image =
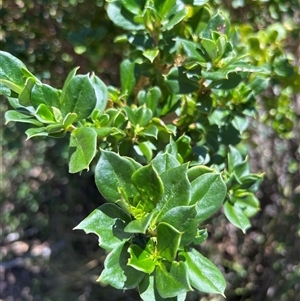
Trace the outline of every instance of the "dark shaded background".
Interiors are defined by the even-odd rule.
[[[0,300],[11,301],[73,301],[141,300],[135,290],[123,292],[95,282],[103,267],[105,252],[97,246],[97,237],[72,230],[80,221],[103,202],[95,186],[92,171],[81,175],[69,175],[67,166],[68,146],[64,140],[44,140],[37,138],[25,142],[25,125],[10,123],[4,127],[3,113],[9,109],[7,102],[1,98],[1,192],[0,215],[1,229],[0,252]],[[252,219],[253,226],[245,235],[229,223],[221,213],[217,214],[207,222],[209,238],[201,247],[201,251],[220,267],[228,282],[226,294],[228,301],[246,300],[251,301],[300,301],[300,228],[299,219],[300,197],[300,146],[300,96],[294,95],[290,100],[290,105],[297,114],[290,139],[284,139],[269,125],[257,119],[251,123],[248,144],[253,172],[264,171],[266,175],[258,194],[262,207],[261,212]],[[4,0],[0,6],[0,49],[11,53],[23,61],[30,70],[45,82],[60,88],[69,71],[76,66],[80,66],[79,74],[94,71],[105,83],[119,86],[119,67],[123,50],[113,43],[113,37],[123,32],[108,21],[102,1],[28,0]],[[272,1],[261,3],[257,1],[215,1],[229,9],[232,22],[251,22],[257,30],[275,22],[281,22],[290,15],[299,23],[299,9],[297,1]],[[296,56],[295,64],[299,64],[299,31],[295,30],[286,42],[286,50]],[[188,295],[188,301],[226,300],[220,296],[210,296],[195,292]],[[260,115],[268,113],[261,97]],[[271,89],[263,96],[273,95]]]

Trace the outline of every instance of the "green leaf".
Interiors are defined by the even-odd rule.
[[[213,173],[214,171],[213,169],[208,167],[204,165],[197,165],[188,169],[188,178],[191,183],[193,181],[197,178],[202,175],[206,173]]]
[[[184,7],[183,7],[173,15],[169,20],[169,22],[163,22],[165,23],[163,27],[160,29],[163,31],[168,31],[170,30],[181,21],[185,18],[188,13],[188,10]],[[168,2],[170,1],[165,1]]]
[[[85,169],[89,170],[89,165],[94,157],[96,153],[97,139],[97,134],[95,130],[91,128],[85,127],[81,127],[83,128],[78,128],[72,132],[70,139],[70,150],[69,173],[75,173],[81,171]],[[75,147],[75,150],[71,149]]]
[[[99,160],[95,170],[95,178],[96,184],[98,188],[101,193],[107,200],[111,202],[115,202],[121,198],[117,189],[121,188],[125,191],[128,197],[134,197],[137,193],[135,186],[131,182],[131,178],[132,174],[136,171],[135,165],[133,165],[129,159],[120,156],[113,152],[102,150],[100,160]]]
[[[5,95],[3,96],[9,97],[11,94],[11,89],[9,87],[5,85],[3,81],[0,78],[0,95]]]
[[[166,223],[162,222],[157,226],[157,251],[159,255],[160,256],[170,262],[174,260],[178,250],[182,233],[180,232],[172,226]]]
[[[94,74],[92,74],[92,76],[90,78],[91,84],[93,85],[97,101],[96,102],[95,109],[99,111],[99,112],[103,112],[105,109],[107,104],[108,98],[108,93],[106,85],[105,85],[101,79]]]
[[[155,267],[155,263],[153,259],[152,254],[149,253],[145,250],[141,248],[137,245],[131,244],[128,250],[130,257],[128,261],[128,265],[131,266],[137,270],[146,273],[150,274],[154,271]]]
[[[194,92],[199,89],[198,79],[192,77],[192,78],[188,77],[186,72],[188,72],[181,66],[179,67],[173,67],[165,77],[165,82],[170,91],[174,94],[186,94]]]
[[[243,158],[238,149],[230,145],[229,147],[228,158],[228,171],[230,174],[235,171],[235,166],[238,165],[243,162]]]
[[[155,87],[152,87],[147,90],[141,90],[138,95],[138,100],[140,105],[146,104],[146,107],[150,109],[154,115],[157,109],[158,104],[162,96],[162,95],[161,91],[159,87],[153,86]]]
[[[158,292],[155,280],[155,273],[151,274],[153,275],[146,275],[139,285],[139,291],[141,298],[145,301],[184,301],[186,298],[186,293],[181,294],[177,296],[170,298],[162,298]]]
[[[147,49],[142,52],[143,56],[147,58],[152,64],[155,58],[156,58],[159,53],[159,49]]]
[[[185,246],[190,244],[194,240],[197,233],[198,223],[195,218],[197,213],[195,206],[179,206],[171,209],[163,216],[161,221],[168,224],[172,226],[180,232],[183,233],[181,239],[180,245]]]
[[[208,39],[212,39],[212,33],[215,32],[227,35],[229,33],[230,27],[230,23],[228,19],[220,13],[218,13],[212,17],[208,22],[206,30],[202,32],[201,37],[204,38]]]
[[[199,223],[203,222],[213,214],[220,208],[223,203],[227,191],[226,186],[220,174],[209,173],[205,173],[199,177],[194,180],[191,184],[191,193],[192,195],[190,205],[196,204],[197,214],[196,218]]]
[[[89,75],[75,75],[69,82],[66,87],[63,91],[62,108],[61,108],[63,115],[67,115],[69,113],[75,113],[78,115],[78,119],[81,120],[86,118],[90,116],[96,105],[97,100],[94,88],[88,76]]]
[[[24,87],[22,91],[19,95],[19,101],[21,105],[26,106],[30,106],[31,104],[31,92],[35,84],[36,79],[32,77],[28,77],[26,81]]]
[[[217,47],[214,41],[213,41],[209,39],[202,39],[201,41],[201,45],[206,52],[207,54],[213,63],[216,59],[218,54],[217,51]]]
[[[131,60],[125,59],[121,64],[120,68],[121,86],[122,93],[126,95],[129,95],[132,91],[135,85],[136,81],[134,71],[135,67],[135,63],[130,61]]]
[[[36,82],[31,92],[31,102],[34,107],[38,107],[41,104],[43,104],[49,107],[49,108],[53,106],[53,107],[60,108],[60,93],[61,91],[54,88],[46,84]]]
[[[124,10],[122,4],[119,2],[115,1],[113,2],[109,2],[107,8],[107,12],[108,16],[111,20],[113,22],[118,26],[126,30],[131,31],[143,30],[144,29],[144,25],[135,23],[134,18],[135,15],[126,10]]]
[[[112,250],[106,258],[104,264],[104,269],[101,274],[97,281],[106,283],[118,289],[131,289],[137,287],[143,278],[145,274],[137,270],[127,264],[130,257],[128,252],[129,244],[125,241]]]
[[[131,177],[132,182],[140,193],[142,202],[144,203],[140,204],[145,208],[145,210],[149,212],[155,208],[157,204],[162,198],[164,194],[164,186],[162,181],[160,177],[155,169],[152,164],[143,167],[134,172]]]
[[[130,233],[141,233],[145,234],[147,231],[150,224],[157,212],[154,210],[150,213],[146,214],[143,218],[139,219],[132,220],[125,228],[124,231]]]
[[[188,275],[191,285],[198,290],[207,293],[215,293],[220,294],[224,296],[224,291],[226,287],[226,282],[222,274],[216,266],[209,260],[193,248],[188,251],[179,252],[181,253],[179,254],[185,258],[185,263],[187,267]]]
[[[164,298],[171,298],[185,293],[192,290],[192,289],[189,283],[188,274],[186,266],[184,262],[177,262],[173,261],[171,265],[167,267],[165,263],[163,262],[157,266],[156,270],[155,281],[159,294]]]
[[[37,120],[32,118],[32,116],[24,114],[14,110],[10,110],[6,112],[5,113],[5,118],[6,124],[11,121],[17,122],[28,123],[33,124],[37,126],[42,126],[43,124]]]
[[[92,233],[96,234],[99,238],[99,245],[104,249],[111,251],[124,241],[124,240],[128,240],[131,236],[131,234],[125,232],[124,229],[131,220],[130,216],[122,209],[118,205],[107,203],[102,205],[96,209],[91,213],[80,223],[73,230],[84,230],[86,234]]]
[[[36,119],[43,123],[55,123],[56,121],[54,116],[50,108],[44,104],[42,104],[44,103],[40,104],[36,110],[35,115]]]
[[[143,156],[146,158],[147,162],[148,162],[152,159],[153,155],[153,148],[154,148],[153,144],[149,141],[144,141],[146,142],[143,142],[138,145],[134,145],[134,148],[138,155]]]
[[[26,68],[24,64],[18,59],[9,53],[2,51],[0,51],[0,63],[1,61],[0,70],[0,82],[2,82],[6,85],[12,90],[17,93],[20,94],[25,84],[26,80],[22,71],[22,68]]]
[[[27,140],[33,137],[40,137],[47,136],[50,134],[46,131],[46,127],[40,127],[38,128],[31,128],[27,130],[26,130],[25,134],[27,135]]]
[[[75,122],[78,118],[77,114],[75,113],[68,113],[63,120],[63,125],[65,129],[66,129]],[[98,131],[97,134],[98,136]]]
[[[172,208],[178,206],[184,206],[189,204],[191,195],[191,187],[187,177],[187,165],[186,164],[167,170],[160,175],[164,185],[165,189],[164,195],[162,200],[158,203],[157,207],[159,210],[159,215],[158,219],[164,215],[168,211]]]
[[[232,201],[234,204],[234,206],[240,206],[243,211],[246,215],[247,217],[251,217],[257,213],[260,209],[260,203],[256,196],[252,193],[244,190],[237,190],[232,197]]]
[[[160,176],[163,172],[164,172],[175,167],[181,166],[178,160],[172,155],[168,153],[160,153],[152,160],[152,164],[157,171]]]
[[[178,41],[182,44],[184,51],[189,59],[190,60],[195,60],[199,62],[205,62],[205,58],[201,52],[200,51],[198,44],[195,43],[188,40],[177,38],[176,37],[176,41]]]
[[[67,87],[76,74],[78,69],[80,68],[78,67],[77,67],[72,70],[71,71],[68,75],[64,83],[63,88],[61,93],[60,102],[65,99],[65,93],[67,89]]]
[[[139,107],[135,112],[135,114],[137,118],[136,122],[142,127],[148,125],[152,118],[153,117],[152,112],[150,109],[143,107]]]
[[[232,204],[228,201],[226,201],[224,205],[224,213],[228,220],[234,225],[243,231],[244,234],[248,228],[252,227],[248,217],[243,209],[237,204]]]

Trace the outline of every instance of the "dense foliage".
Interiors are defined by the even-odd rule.
[[[251,27],[243,26],[232,27],[225,13],[217,12],[204,1],[196,1],[192,4],[184,1],[168,1],[164,4],[148,2],[115,1],[108,4],[107,9],[108,15],[115,24],[128,31],[115,39],[120,43],[127,43],[125,57],[120,66],[120,88],[105,85],[96,74],[79,75],[74,68],[67,78],[62,89],[53,88],[32,74],[21,61],[7,53],[1,51],[1,91],[8,99],[13,109],[4,113],[7,121],[21,122],[33,125],[26,132],[28,138],[45,136],[57,138],[70,137],[69,172],[75,173],[91,167],[95,170],[96,186],[108,202],[95,210],[75,228],[98,234],[100,246],[110,252],[99,280],[122,290],[138,286],[142,299],[147,300],[184,300],[186,292],[194,288],[210,293],[224,293],[225,281],[218,269],[196,249],[207,237],[206,229],[201,225],[223,205],[225,215],[230,222],[245,232],[250,226],[249,218],[259,210],[259,202],[254,194],[262,177],[250,171],[248,160],[243,157],[248,153],[243,142],[247,136],[249,117],[255,116],[257,96],[271,84],[277,83],[277,90],[282,98],[276,106],[270,104],[270,98],[261,96],[260,100],[267,108],[271,105],[275,110],[266,121],[271,122],[275,130],[284,135],[289,135],[296,115],[293,110],[282,112],[288,97],[297,90],[299,80],[296,69],[290,64],[294,58],[286,55],[278,44],[273,52],[268,51],[268,45],[277,41],[274,33],[284,32],[284,28],[277,25],[262,33],[255,33]],[[277,122],[286,117],[286,122]]]

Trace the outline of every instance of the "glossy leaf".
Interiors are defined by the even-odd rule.
[[[219,174],[209,173],[205,173],[199,177],[194,180],[191,184],[191,192],[192,196],[190,204],[196,204],[197,214],[196,218],[199,223],[203,222],[218,210],[221,206],[224,200],[227,191],[226,186],[224,182]]]
[[[129,243],[123,242],[116,247],[112,251],[106,258],[104,264],[104,269],[101,274],[97,281],[106,283],[118,289],[131,289],[137,287],[143,278],[145,273],[139,271],[132,267],[127,264],[130,257],[128,251]]]
[[[106,203],[96,209],[91,213],[80,223],[73,230],[84,230],[86,234],[92,233],[96,234],[99,239],[99,244],[102,248],[110,251],[115,248],[125,240],[128,240],[131,236],[131,234],[125,232],[124,229],[131,220],[130,216],[122,209],[118,206],[114,204]]]
[[[231,204],[228,200],[224,205],[224,213],[228,220],[234,225],[240,229],[245,233],[247,229],[251,228],[251,224],[248,217],[243,209],[237,204]]]
[[[161,222],[157,227],[157,251],[159,255],[160,256],[170,262],[174,260],[178,250],[182,233],[167,223]]]
[[[90,79],[91,84],[93,85],[96,97],[96,101],[95,110],[96,108],[99,112],[103,112],[106,107],[108,98],[108,93],[106,85],[103,83],[101,79],[94,74],[93,73]]]
[[[190,244],[194,240],[197,233],[198,223],[195,218],[197,213],[195,206],[178,206],[171,209],[163,216],[161,221],[171,225],[180,232],[183,233],[181,239],[180,245],[185,246]]]
[[[26,131],[25,133],[27,137],[27,140],[34,137],[44,137],[49,135],[49,132],[47,132],[46,127],[39,127],[37,128],[31,128],[27,130]]]
[[[181,294],[175,297],[169,298],[162,298],[158,292],[155,281],[155,273],[154,273],[150,275],[146,275],[139,285],[139,291],[141,298],[145,301],[184,301],[186,298],[186,293]]]
[[[166,171],[175,167],[181,166],[180,165],[180,164],[176,158],[172,155],[168,153],[164,153],[162,154],[158,154],[152,161],[153,166],[154,166],[157,171],[159,175]]]
[[[24,64],[18,59],[9,53],[2,51],[0,51],[0,63],[1,61],[0,70],[0,82],[2,82],[6,85],[12,90],[17,93],[20,94],[25,84],[26,80],[22,71],[22,68],[26,68]]]
[[[49,107],[42,103],[37,108],[35,114],[36,119],[43,123],[55,123],[56,121],[53,113]]]
[[[189,283],[188,274],[186,266],[183,262],[179,262],[173,261],[170,266],[162,262],[156,267],[155,281],[159,294],[164,298],[170,298],[178,296],[184,294],[192,289]]]
[[[160,210],[158,219],[160,218],[168,211],[172,208],[178,206],[184,206],[189,204],[191,195],[191,187],[187,177],[187,166],[186,164],[167,170],[160,175],[164,185],[165,189],[163,199],[158,203],[157,208]]]
[[[10,110],[5,112],[5,120],[6,124],[11,121],[17,122],[28,123],[38,126],[42,126],[43,124],[34,118],[32,117],[34,116],[26,115],[24,114],[14,110]]]
[[[118,26],[124,29],[131,31],[140,30],[144,29],[144,25],[142,24],[137,24],[134,20],[134,15],[129,12],[128,13],[123,9],[122,8],[122,4],[119,2],[115,1],[113,2],[109,2],[107,8],[107,13],[110,19]]]
[[[107,200],[111,202],[115,202],[121,198],[117,189],[121,188],[125,191],[128,197],[132,197],[136,195],[137,191],[135,187],[130,180],[132,175],[136,169],[129,159],[122,157],[118,155],[113,152],[102,150],[100,160],[99,160],[95,170],[95,178],[96,184],[98,188],[101,193]]]
[[[64,98],[62,100],[62,105],[61,109],[63,114],[65,115],[69,113],[76,113],[79,120],[89,117],[97,104],[97,100],[94,88],[88,76],[89,75],[75,75],[70,81],[63,91]]]
[[[152,254],[148,253],[147,251],[141,248],[137,245],[131,244],[128,250],[130,257],[128,261],[128,265],[134,268],[139,271],[150,274],[154,271],[155,267],[155,263],[153,259]]]
[[[70,153],[71,151],[69,162],[69,173],[75,173],[81,171],[84,169],[89,169],[89,166],[94,157],[96,153],[97,135],[96,131],[94,129],[86,127],[81,127],[83,128],[78,128],[72,132],[70,139]]]
[[[28,77],[26,81],[24,87],[19,95],[19,101],[22,106],[30,106],[31,104],[31,92],[35,84],[36,79],[32,77]]]
[[[173,67],[170,71],[165,77],[165,82],[168,87],[173,94],[185,94],[190,93],[196,91],[199,87],[197,79],[189,78],[186,71],[183,67]]]
[[[60,108],[60,90],[58,90],[46,84],[36,82],[31,92],[31,99],[32,105],[37,108],[40,104],[44,104],[49,107],[49,108],[53,106],[53,107]]]
[[[135,63],[127,59],[122,62],[120,68],[121,83],[122,93],[127,95],[130,94],[133,89],[136,82],[134,71],[135,65]]]
[[[185,263],[187,267],[188,275],[191,286],[201,291],[207,293],[215,293],[220,294],[224,296],[224,291],[226,286],[226,282],[222,274],[216,266],[209,260],[193,248],[187,251],[180,252],[180,255],[185,258]]]
[[[149,212],[156,207],[157,203],[161,200],[164,194],[164,186],[162,181],[160,177],[155,169],[152,164],[143,167],[134,172],[131,177],[132,182],[140,193],[143,204],[141,205]]]
[[[155,210],[150,213],[146,214],[145,216],[140,219],[135,219],[130,222],[125,228],[124,231],[130,233],[141,233],[145,234],[146,233],[151,222],[153,218],[156,214],[156,212]]]
[[[150,109],[152,109],[151,110],[153,114],[156,112],[159,101],[161,99],[162,95],[161,91],[159,87],[153,87],[148,90],[143,90],[139,92],[138,97],[138,98],[140,105],[146,104],[146,107]]]

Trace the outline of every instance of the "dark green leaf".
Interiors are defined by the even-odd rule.
[[[142,24],[138,24],[134,22],[134,15],[127,11],[123,8],[121,3],[116,1],[114,2],[109,2],[107,8],[107,13],[110,19],[118,26],[126,30],[133,31],[139,30],[143,30],[144,29],[144,25]]]
[[[157,251],[159,256],[170,262],[174,260],[177,253],[179,247],[182,234],[182,233],[167,223],[161,222],[157,227]]]
[[[139,169],[132,174],[131,178],[132,182],[135,186],[139,192],[141,196],[141,201],[143,201],[142,205],[146,211],[150,211],[155,208],[158,202],[160,202],[164,194],[164,186],[162,181],[160,177],[155,169],[152,164],[146,166]]]
[[[0,51],[0,63],[1,61],[0,70],[0,82],[2,82],[15,92],[19,94],[21,93],[25,84],[26,80],[22,71],[22,68],[26,68],[24,64],[18,59],[9,53],[2,51]],[[11,83],[11,85],[8,84]]]
[[[196,218],[199,223],[204,221],[208,218],[220,208],[224,200],[227,191],[226,186],[224,182],[219,174],[209,173],[205,173],[199,177],[194,180],[191,184],[191,192],[192,196],[190,205],[196,204],[197,214]]]
[[[64,97],[62,100],[62,111],[63,115],[67,115],[69,113],[75,113],[78,115],[78,119],[81,120],[86,118],[91,115],[96,106],[97,100],[94,88],[88,76],[89,75],[76,75],[71,79],[63,92]]]
[[[97,281],[107,283],[114,287],[118,289],[131,289],[137,287],[143,278],[145,274],[137,270],[127,264],[130,257],[128,251],[129,243],[123,242],[115,248],[113,250],[106,258],[104,264],[104,269],[101,274]]]
[[[183,262],[177,262],[173,261],[171,265],[167,267],[163,262],[157,266],[156,270],[155,281],[157,289],[160,295],[164,298],[169,298],[176,297],[187,292],[192,290],[192,289],[189,283],[188,274],[186,266]]]
[[[114,204],[106,203],[95,210],[73,229],[75,230],[84,230],[86,234],[93,233],[97,235],[99,239],[99,244],[102,248],[110,251],[115,248],[125,240],[128,240],[131,236],[131,234],[124,232],[124,229],[131,220],[130,216],[122,209],[118,206]]]
[[[120,69],[121,85],[122,93],[126,95],[129,95],[133,89],[135,85],[136,81],[134,71],[135,67],[135,63],[130,61],[131,60],[125,59],[121,64]]]
[[[128,197],[132,197],[136,195],[137,191],[135,187],[131,182],[131,176],[136,170],[135,166],[131,162],[129,159],[120,156],[113,152],[102,150],[100,160],[99,160],[95,170],[95,178],[96,184],[98,188],[101,193],[107,200],[111,202],[115,202],[121,198],[117,189],[121,188],[125,191]]]
[[[176,158],[172,155],[168,153],[164,153],[162,154],[158,154],[152,161],[153,166],[154,166],[157,171],[159,175],[166,171],[175,167],[181,166],[180,165],[180,164]]]
[[[162,200],[158,203],[157,207],[159,210],[159,217],[161,217],[168,211],[172,208],[178,206],[185,206],[189,204],[191,195],[190,196],[191,191],[191,187],[187,177],[187,165],[186,164],[167,170],[161,174],[161,178],[163,182],[165,188],[165,192]]]
[[[93,86],[95,91],[96,99],[97,99],[95,109],[96,109],[100,112],[103,112],[106,107],[108,99],[108,93],[106,85],[101,81],[99,77],[98,77],[94,74],[93,73],[90,79],[91,83]]]
[[[187,72],[182,66],[180,67],[173,67],[165,77],[165,82],[168,87],[173,94],[186,94],[191,93],[199,89],[198,79],[196,78],[189,78],[186,73]]]
[[[200,291],[207,293],[216,293],[220,294],[224,296],[224,291],[226,286],[226,282],[223,276],[217,267],[209,260],[197,251],[195,249],[191,249],[186,252],[184,251],[179,254],[185,258],[185,263],[187,267],[188,275],[190,282],[192,286]]]
[[[183,233],[181,239],[180,245],[185,246],[190,244],[194,240],[197,233],[198,221],[197,223],[196,216],[197,212],[195,206],[178,206],[169,210],[162,218],[161,222],[164,222],[176,228],[179,232]]]
[[[53,107],[60,108],[60,98],[59,100],[60,94],[60,90],[55,89],[52,87],[46,84],[36,82],[31,92],[31,99],[32,105],[37,108],[40,104],[44,104],[50,108]]]
[[[36,79],[32,77],[28,77],[26,81],[24,87],[22,91],[19,95],[19,101],[22,106],[30,106],[31,104],[31,92],[35,84]]]
[[[152,109],[151,110],[153,114],[156,112],[158,104],[162,96],[162,95],[161,91],[159,87],[152,87],[148,90],[143,90],[139,92],[138,96],[139,104],[141,105],[146,104],[146,107],[150,109]]]
[[[181,294],[178,296],[170,298],[165,298],[161,297],[157,290],[157,287],[155,281],[155,273],[151,274],[153,275],[146,275],[139,285],[139,291],[141,298],[145,301],[184,301],[186,298],[186,293]]]

